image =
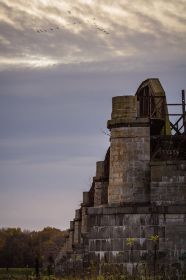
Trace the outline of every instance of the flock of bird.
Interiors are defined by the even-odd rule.
[[[82,22],[78,21],[74,21],[71,23],[69,23],[65,25],[60,26],[62,27],[57,26],[53,26],[52,28],[52,26],[48,28],[40,29],[36,29],[37,34],[38,33],[51,32],[57,31],[64,28],[69,25],[75,25],[82,24]],[[87,22],[87,23],[92,25],[93,27],[107,35],[111,34],[110,33],[102,27],[96,24],[95,18],[94,17],[92,22],[88,21]],[[68,11],[68,14],[71,15],[71,11]]]

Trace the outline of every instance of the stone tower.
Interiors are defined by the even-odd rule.
[[[137,106],[137,96],[120,96],[112,98],[112,118],[108,122],[108,127],[111,131],[110,150],[110,171],[108,191],[108,204],[120,203],[118,204],[127,203],[145,203],[149,202],[150,187],[149,189],[150,181],[150,128],[149,119],[138,117]]]

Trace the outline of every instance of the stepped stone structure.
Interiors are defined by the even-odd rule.
[[[177,278],[180,274],[186,272],[186,128],[185,95],[182,90],[181,114],[174,124],[170,121],[165,93],[158,79],[146,79],[139,87],[134,96],[118,96],[113,98],[111,118],[106,125],[110,131],[110,146],[103,161],[96,162],[96,175],[92,181],[92,185],[89,191],[83,193],[83,200],[80,209],[76,210],[74,220],[70,222],[69,234],[59,255],[56,260],[56,271],[62,273],[82,273],[94,263],[97,273],[111,272],[116,271],[134,273],[135,268],[139,270],[145,267],[151,271],[157,270],[160,274],[170,270]]]

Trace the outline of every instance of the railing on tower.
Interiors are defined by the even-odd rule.
[[[166,101],[166,97],[164,96],[155,96],[151,95],[147,92],[148,88],[139,97],[138,95],[139,107],[139,113],[140,117],[147,117],[151,120],[160,120],[162,121],[162,125],[164,128],[164,135],[169,134],[166,129],[166,125],[170,125],[170,130],[174,133],[170,133],[173,134],[182,135],[184,132],[186,135],[186,126],[185,97],[185,92],[186,91],[182,90],[182,102],[180,103],[167,103]],[[174,106],[179,106],[183,109],[181,113],[169,113],[167,109]],[[170,120],[171,117],[179,117],[176,121]],[[155,124],[158,125],[158,123]]]
[[[186,127],[185,96],[185,92],[186,91],[182,90],[182,103],[166,103],[166,96],[156,95],[157,96],[149,95],[148,88],[143,90],[142,94],[138,95],[139,107],[139,113],[140,117],[145,117],[149,118],[151,126],[151,160],[166,160],[181,159],[186,160]],[[181,108],[178,113],[169,113],[169,108]],[[178,118],[175,120],[176,116]]]

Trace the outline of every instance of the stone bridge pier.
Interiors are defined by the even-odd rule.
[[[63,274],[67,274],[67,268],[71,267],[71,271],[86,274],[93,267],[98,274],[103,274],[107,272],[114,274],[119,273],[134,274],[137,269],[137,274],[144,273],[144,269],[151,274],[170,275],[176,280],[186,272],[186,141],[185,132],[171,135],[171,129],[172,125],[169,118],[165,93],[158,79],[146,79],[139,87],[135,95],[119,96],[113,97],[111,118],[107,123],[110,133],[110,146],[106,154],[105,159],[96,163],[96,171],[92,181],[92,185],[89,191],[83,193],[83,200],[80,209],[76,210],[74,219],[70,224],[69,233],[56,261],[56,268]],[[182,118],[185,120],[185,110]]]

